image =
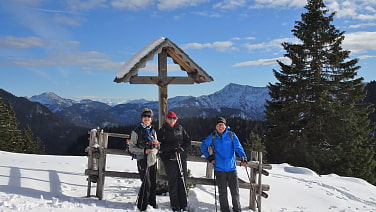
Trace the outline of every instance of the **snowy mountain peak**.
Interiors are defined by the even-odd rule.
[[[64,108],[72,106],[72,105],[77,103],[79,102],[70,99],[66,99],[59,96],[52,92],[46,92],[39,95],[35,95],[29,98],[28,99],[33,102],[38,102],[48,107],[54,113],[63,109]]]

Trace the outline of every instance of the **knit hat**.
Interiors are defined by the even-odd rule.
[[[223,117],[218,117],[217,121],[217,125],[219,123],[224,123],[226,126],[226,119]]]
[[[148,108],[144,108],[141,113],[141,117],[144,115],[150,115],[152,118],[154,114],[153,113],[152,109]]]
[[[177,115],[172,111],[170,111],[166,114],[166,118],[171,117],[176,117],[177,119]]]

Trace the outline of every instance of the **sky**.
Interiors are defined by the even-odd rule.
[[[100,212],[132,212],[137,211],[135,203],[141,183],[139,179],[105,177],[103,200],[99,200],[95,197],[96,184],[92,184],[91,197],[86,197],[87,191],[87,177],[84,173],[88,160],[86,156],[65,156],[39,155],[12,153],[0,151],[0,211],[57,212],[75,211]],[[262,176],[262,183],[270,185],[270,190],[266,192],[270,197],[261,200],[261,208],[263,212],[339,212],[376,212],[376,187],[361,179],[357,178],[339,176],[334,174],[324,175],[319,175],[309,169],[302,167],[295,167],[285,163],[283,164],[272,164],[272,169],[269,176]],[[188,192],[188,206],[191,212],[215,212],[215,187],[210,185],[197,185]],[[129,172],[137,173],[136,162],[130,156],[118,155],[108,155],[106,162],[106,171]],[[157,196],[157,202],[159,209],[148,207],[147,212],[170,212],[169,196]],[[206,164],[201,162],[188,162],[188,167],[194,177],[204,177]],[[243,212],[249,212],[249,190],[240,188],[240,200]],[[238,167],[238,177],[249,183],[245,167]],[[219,211],[218,195],[217,202]]]
[[[168,38],[182,49],[201,67],[214,78],[213,82],[189,85],[168,85],[168,97],[183,96],[199,96],[214,93],[230,83],[260,87],[276,82],[272,69],[281,70],[276,60],[284,61],[281,43],[286,42],[294,43],[298,42],[291,32],[296,21],[301,21],[300,14],[307,12],[304,8],[307,2],[302,0],[113,0],[2,0],[0,7],[0,87],[17,96],[32,96],[47,92],[53,92],[61,97],[75,100],[88,99],[106,101],[110,99],[114,101],[125,101],[137,99],[158,100],[158,87],[154,85],[138,85],[126,83],[117,83],[113,81],[125,62],[150,42],[160,37]],[[365,82],[376,80],[376,63],[376,1],[366,0],[324,0],[329,12],[336,12],[333,24],[340,30],[346,32],[343,48],[351,51],[350,58],[359,58],[360,69],[356,77],[363,77]],[[157,63],[156,58],[139,71],[140,76],[157,76]],[[186,76],[186,73],[171,66],[167,75]]]

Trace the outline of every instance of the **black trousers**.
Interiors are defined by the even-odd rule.
[[[178,164],[178,162],[175,157],[175,159],[166,159],[162,160],[165,170],[168,179],[169,193],[171,208],[176,209],[182,209],[186,207],[187,207],[187,198],[185,189],[185,185],[183,183],[180,172]],[[184,178],[184,182],[186,182],[187,174],[187,165],[186,156],[185,154],[181,154],[181,158],[182,166],[184,174],[183,173]]]
[[[232,198],[233,211],[236,212],[240,212],[241,210],[239,195],[239,186],[237,172],[235,169],[235,171],[225,172],[220,171],[216,171],[214,172],[216,179],[216,183],[218,187],[219,195],[220,207],[222,212],[230,212],[229,203],[228,204],[227,185],[230,189],[230,191]]]
[[[142,182],[141,187],[138,194],[138,198],[137,205],[138,209],[142,211],[146,210],[148,204],[152,206],[156,206],[156,172],[157,172],[156,168],[156,164],[152,166],[148,167],[147,166],[147,160],[145,156],[145,159],[143,159],[137,160],[137,165],[140,178]]]

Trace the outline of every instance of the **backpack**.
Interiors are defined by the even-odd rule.
[[[214,148],[215,144],[215,138],[216,132],[215,129],[212,133],[212,145],[208,146],[211,148],[211,153],[209,149],[209,153],[214,154],[215,154]],[[233,132],[229,130],[228,129],[228,134],[229,132],[230,136],[232,142],[232,146],[235,152],[234,145],[234,132]],[[235,153],[237,154],[236,151]]]
[[[134,131],[139,135],[137,141],[136,146],[139,148],[146,148],[148,144],[146,144],[143,140],[143,136],[142,127],[140,126],[136,126],[133,131]],[[129,144],[126,148],[126,152],[127,150],[130,154],[132,158],[132,160],[135,159],[137,159],[137,156],[129,151]],[[157,133],[156,132],[154,128],[153,127],[151,132],[153,135]]]

